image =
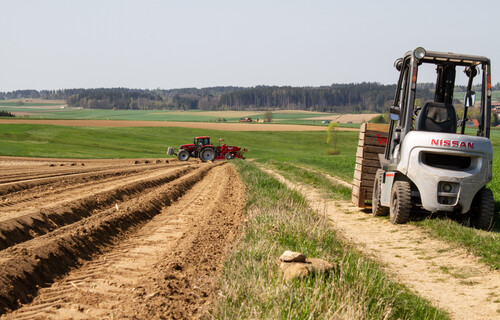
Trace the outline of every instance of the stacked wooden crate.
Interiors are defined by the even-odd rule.
[[[352,202],[359,207],[364,208],[370,207],[371,203],[373,184],[376,171],[380,168],[378,154],[383,154],[384,152],[388,134],[389,126],[384,124],[365,123],[361,126],[358,144],[354,176],[352,187]]]

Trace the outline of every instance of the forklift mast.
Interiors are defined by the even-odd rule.
[[[437,76],[435,92],[435,102],[447,103],[452,104],[453,100],[453,96],[455,80],[456,70],[455,65],[449,64],[444,64],[442,65],[438,65],[436,69],[437,73]]]
[[[489,138],[490,134],[491,108],[491,73],[490,60],[484,56],[467,55],[444,52],[427,51],[420,47],[412,51],[407,52],[403,57],[396,60],[395,65],[400,74],[393,103],[390,109],[391,118],[388,139],[385,152],[381,161],[382,167],[386,167],[391,159],[391,155],[396,145],[403,141],[407,133],[414,129],[414,116],[417,110],[415,106],[417,83],[418,67],[423,63],[436,65],[436,71],[437,75],[436,82],[434,102],[453,105],[453,99],[456,71],[457,66],[465,67],[465,71],[469,79],[465,100],[472,101],[472,97],[475,93],[471,90],[472,82],[477,70],[481,69],[482,73],[481,79],[482,83],[479,124],[477,136]],[[464,116],[460,133],[464,133],[467,111],[467,107],[471,106],[466,103],[464,107]]]

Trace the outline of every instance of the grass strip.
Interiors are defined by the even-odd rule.
[[[482,262],[494,269],[500,269],[500,234],[497,232],[488,232],[464,226],[457,222],[449,219],[423,219],[425,220],[412,222],[414,224],[420,226],[433,237],[442,239],[449,242],[460,245],[465,248],[471,253],[479,257]]]
[[[288,161],[292,160],[301,161],[312,157],[321,163],[327,161],[326,167],[336,168],[336,164],[331,162],[333,158],[325,154],[325,150],[329,147],[325,142],[326,138],[326,132],[317,131],[289,132],[272,131],[268,132],[236,131],[224,131],[193,128],[159,127],[79,127],[33,124],[6,124],[0,126],[0,156],[7,156],[50,157],[71,158],[131,158],[164,157],[168,146],[177,147],[182,144],[190,143],[194,137],[207,135],[211,137],[212,143],[217,144],[218,138],[223,138],[226,144],[243,147],[250,150],[244,155],[248,158],[254,158],[275,159],[281,161]],[[339,146],[343,151],[348,147],[351,154],[355,153],[356,147],[352,147],[356,132],[339,132]],[[344,156],[334,156],[337,160]]]
[[[317,187],[326,192],[329,197],[338,200],[351,200],[351,189],[339,184],[333,182],[320,172],[306,170],[290,163],[280,162],[272,160],[268,160],[265,164],[270,165],[277,170],[288,179]]]
[[[308,207],[305,199],[298,193],[287,188],[275,179],[261,171],[252,163],[241,161],[234,161],[247,188],[247,211],[248,219],[243,228],[243,235],[226,262],[220,282],[220,290],[213,312],[214,317],[221,319],[449,319],[444,312],[433,307],[425,300],[411,293],[403,286],[392,282],[380,269],[380,265],[363,257],[353,249],[348,248],[337,239],[334,232],[330,229],[326,217],[315,213]],[[320,258],[340,264],[338,271],[328,275],[318,275],[285,283],[279,275],[278,257],[286,250],[299,251],[310,257]]]
[[[341,150],[341,155],[336,155],[325,157],[320,157],[302,158],[295,161],[289,161],[293,163],[297,163],[301,165],[305,165],[314,169],[326,172],[331,175],[339,178],[350,183],[352,181],[353,177],[356,158],[355,153],[357,149],[351,150],[345,150],[345,148]],[[348,140],[350,138],[352,141],[352,136],[345,136],[344,139]],[[356,140],[351,144],[356,145]]]

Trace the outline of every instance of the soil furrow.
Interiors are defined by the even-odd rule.
[[[56,184],[62,184],[67,181],[75,181],[79,180],[83,181],[94,180],[107,177],[108,176],[114,176],[122,174],[127,171],[132,172],[142,172],[145,170],[155,169],[156,165],[135,165],[131,164],[125,167],[121,166],[117,166],[95,169],[97,168],[83,168],[74,171],[62,173],[42,174],[35,176],[30,176],[22,175],[14,179],[12,178],[6,178],[3,172],[0,178],[0,195],[11,194],[18,191],[22,191],[38,187],[47,187]],[[169,164],[169,166],[177,166],[188,165],[185,163],[174,162],[173,164]]]
[[[154,189],[140,197],[134,197],[122,203],[119,210],[112,208],[95,214],[85,219],[64,227],[55,230],[47,234],[14,246],[0,252],[0,313],[16,308],[18,304],[28,302],[40,287],[52,282],[54,278],[79,265],[82,260],[89,260],[93,254],[100,252],[103,248],[111,243],[116,236],[133,226],[138,225],[160,213],[164,206],[168,206],[177,199],[205,176],[207,172],[216,165],[207,163],[196,170],[177,179]]]
[[[84,173],[89,173],[98,171],[110,170],[120,168],[118,165],[100,166],[97,169],[95,166],[87,165],[82,163],[77,166],[46,166],[34,169],[27,167],[20,172],[19,168],[13,169],[8,169],[8,167],[3,166],[0,160],[0,167],[2,167],[2,173],[0,177],[0,184],[17,183],[19,188],[23,187],[24,183],[42,181],[46,179],[69,176]]]
[[[3,222],[0,215],[0,250],[47,233],[61,227],[75,222],[92,215],[98,211],[111,206],[120,207],[120,203],[130,197],[138,196],[138,194],[146,192],[163,184],[176,179],[195,169],[197,165],[171,169],[167,168],[161,173],[155,172],[133,177],[120,181],[120,185],[113,181],[108,184],[99,182],[88,190],[81,188],[77,194],[69,198],[60,193],[55,195],[58,200],[45,198],[40,201],[50,201],[50,204],[43,205],[38,202],[29,206],[27,210],[14,213],[12,212],[2,218],[11,217]]]
[[[148,166],[140,168],[136,168],[132,166],[128,166],[111,170],[97,170],[93,173],[85,173],[62,178],[56,178],[46,184],[44,182],[39,184],[35,183],[26,189],[14,190],[5,195],[0,196],[0,204],[8,203],[12,206],[15,206],[17,202],[24,202],[43,197],[43,201],[48,203],[46,197],[53,195],[58,195],[62,192],[73,194],[69,189],[81,186],[106,183],[106,179],[123,179],[134,175],[138,175],[157,170],[172,169],[183,167],[186,165],[172,165],[168,165],[152,166]],[[14,210],[15,207],[6,209],[0,208],[0,212],[8,210]]]
[[[205,169],[206,174],[203,179],[199,178],[194,182],[190,190],[179,196],[176,201],[162,203],[161,213],[132,232],[93,260],[87,261],[79,268],[72,271],[49,287],[40,290],[37,298],[31,303],[12,313],[4,315],[4,319],[27,319],[35,317],[46,319],[121,319],[125,318],[144,319],[198,318],[206,315],[208,303],[215,291],[214,275],[219,272],[225,254],[233,242],[243,218],[244,198],[244,188],[230,165],[216,166],[211,170]],[[170,191],[182,189],[181,185],[171,185]],[[166,193],[164,189],[155,194]]]
[[[150,167],[149,168],[135,169],[128,168],[119,170],[105,171],[97,173],[89,173],[67,176],[63,178],[58,177],[47,181],[41,182],[19,190],[10,192],[0,197],[0,207],[10,207],[14,205],[28,202],[40,198],[45,198],[63,192],[67,192],[98,183],[103,183],[138,175],[144,174],[145,172],[164,169],[165,168]],[[10,209],[1,209],[3,211]]]
[[[27,180],[47,178],[58,175],[68,175],[89,172],[94,172],[118,169],[126,167],[137,168],[145,168],[152,165],[159,164],[181,165],[186,164],[175,159],[156,159],[152,160],[138,159],[75,159],[71,160],[57,159],[31,158],[24,158],[0,156],[0,184],[11,182],[22,182]]]
[[[0,178],[0,184],[7,184],[15,182],[20,183],[20,184],[26,181],[34,180],[38,180],[52,178],[81,173],[82,171],[86,171],[90,172],[93,170],[82,165],[80,168],[74,168],[63,170],[59,170],[58,171],[59,167],[55,168],[50,172],[46,169],[42,170],[38,169],[36,171],[27,169],[20,172],[19,169],[8,169],[2,166],[2,174]],[[1,194],[3,194],[3,190],[0,190]]]

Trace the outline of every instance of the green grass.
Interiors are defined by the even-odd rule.
[[[132,158],[159,157],[163,156],[162,151],[166,150],[166,146],[162,144],[164,133],[157,131],[148,130],[148,128],[135,128],[126,130],[130,128],[86,128],[37,125],[1,125],[0,130],[0,142],[2,146],[0,154],[6,156],[48,157],[71,158]]]
[[[333,176],[339,177],[345,181],[350,183],[352,180],[354,172],[355,154],[357,146],[357,138],[358,133],[353,134],[348,134],[343,137],[344,142],[348,144],[347,146],[341,148],[341,152],[339,155],[329,156],[319,156],[302,159],[294,160],[289,161],[293,164],[301,164],[306,165],[318,170],[323,171]],[[352,142],[354,139],[356,142]]]
[[[424,219],[426,220],[412,222],[412,223],[421,227],[434,237],[442,239],[459,245],[466,248],[470,252],[479,257],[482,262],[494,269],[500,269],[500,233],[496,232],[488,232],[467,227],[461,225],[455,221],[448,219],[444,220],[438,219]]]
[[[58,107],[61,104],[48,103],[44,104],[36,103],[26,103],[19,107],[16,102],[0,102],[0,106],[11,112],[25,112],[31,114],[24,117],[35,119],[66,119],[109,120],[162,121],[199,122],[212,122],[222,117],[223,113],[219,116],[207,115],[206,112],[199,110],[193,110],[181,112],[177,110],[116,110],[94,109],[84,109],[69,107],[62,109]],[[305,113],[273,113],[274,122],[281,123],[286,123],[327,126],[327,124],[322,124],[320,120],[301,120],[299,119],[325,116],[333,114]],[[264,112],[260,112],[248,111],[248,116],[255,120],[264,118]],[[224,117],[227,122],[238,122],[241,117]],[[41,105],[48,107],[54,106],[54,108],[34,108],[31,106],[39,106]]]
[[[339,241],[325,218],[311,211],[307,206],[307,202],[303,197],[256,168],[252,163],[241,161],[235,161],[247,189],[247,208],[248,222],[244,225],[242,238],[231,254],[225,265],[213,314],[217,319],[394,319],[448,319],[445,313],[433,307],[425,300],[411,293],[404,287],[391,281],[380,269],[378,264],[365,258]],[[338,263],[339,269],[329,275],[317,275],[285,283],[280,276],[277,259],[284,250],[303,252],[306,256],[319,258]]]
[[[500,100],[500,91],[496,90],[492,91],[491,99],[493,103],[494,102]],[[459,100],[463,101],[465,92],[454,92],[453,97],[453,99]],[[476,91],[476,101],[480,101],[481,97],[481,93],[480,91]]]
[[[61,119],[72,120],[76,119],[83,120],[124,120],[147,121],[169,121],[192,122],[214,122],[217,117],[203,115],[203,113],[197,112],[186,112],[181,114],[177,114],[173,112],[157,110],[95,110],[71,108],[63,109],[46,109],[19,107],[13,107],[6,110],[12,112],[30,112],[29,119]],[[240,118],[227,118],[228,121],[236,121]]]
[[[290,180],[298,181],[307,185],[313,185],[326,191],[326,194],[333,199],[349,201],[351,197],[351,189],[339,184],[334,183],[325,176],[317,172],[305,170],[303,168],[284,162],[278,162],[274,160],[270,160],[265,163],[271,166],[279,171],[283,175]]]
[[[321,163],[331,161],[330,157],[325,154],[327,147],[326,142],[326,132],[242,132],[181,128],[128,127],[124,128],[94,127],[75,127],[23,124],[0,125],[0,155],[40,157],[55,156],[65,158],[124,158],[147,157],[164,157],[167,146],[178,146],[192,141],[192,137],[200,135],[209,135],[215,143],[219,137],[225,138],[225,144],[241,146],[250,149],[246,156],[251,158],[274,159],[280,161],[299,161],[303,159]],[[357,132],[339,132],[339,147],[343,150],[340,157],[344,154],[355,152],[355,147],[351,144],[356,140]]]

